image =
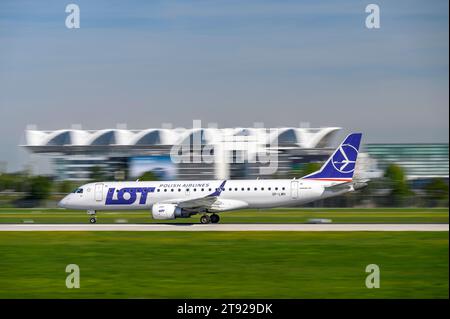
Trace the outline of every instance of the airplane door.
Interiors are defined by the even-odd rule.
[[[291,181],[291,198],[294,199],[298,199],[298,181]]]
[[[95,185],[95,200],[98,201],[102,201],[103,199],[103,183],[98,183],[96,184]]]

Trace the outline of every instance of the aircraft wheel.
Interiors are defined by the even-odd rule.
[[[92,224],[96,223],[97,219],[95,217],[91,217],[93,218],[90,218],[90,223]]]
[[[200,222],[203,224],[209,224],[211,222],[211,218],[207,215],[202,215],[200,219]]]
[[[219,215],[215,214],[212,214],[210,217],[211,223],[217,223],[221,220],[220,219]]]

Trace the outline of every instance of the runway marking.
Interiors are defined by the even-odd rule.
[[[445,231],[449,232],[449,224],[209,224],[205,225],[199,224],[0,224],[0,231]]]

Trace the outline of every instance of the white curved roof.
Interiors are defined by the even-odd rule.
[[[275,129],[253,128],[225,128],[169,129],[153,128],[142,130],[110,129],[106,129],[94,131],[74,129],[66,129],[51,131],[27,130],[25,135],[27,143],[23,146],[45,146],[50,147],[55,146],[62,147],[78,146],[151,145],[171,145],[183,143],[187,138],[197,139],[203,143],[210,144],[215,144],[232,139],[247,143],[270,144],[276,141],[279,146],[295,144],[300,147],[305,148],[329,147],[334,134],[341,129],[337,127],[315,128],[305,128],[285,127]]]
[[[104,129],[106,130],[101,130],[94,133],[90,136],[85,145],[129,145],[135,133],[132,132],[132,131],[120,129]]]
[[[337,127],[330,127],[314,129],[308,128],[302,128],[288,127],[286,128],[279,128],[274,130],[269,134],[268,138],[267,143],[272,144],[278,144],[279,146],[286,145],[296,145],[303,148],[309,148],[326,147],[330,145],[333,135],[341,129]]]
[[[222,137],[225,133],[225,129],[205,128],[200,128],[194,129],[187,130],[180,135],[177,141],[178,144],[184,143],[193,144],[198,144],[199,141],[201,145],[202,144],[215,144],[221,141]]]
[[[305,148],[321,148],[326,147],[330,145],[332,139],[335,135],[341,128],[335,127],[324,127],[326,128],[314,129],[309,129],[299,128],[300,135],[301,141],[301,146]]]
[[[90,133],[86,131],[81,130],[69,129],[63,129],[49,132],[47,131],[40,131],[30,130],[26,131],[26,137],[27,145],[34,146],[61,146],[80,145],[84,145],[85,141],[89,139]]]
[[[179,133],[177,133],[173,130],[165,129],[147,129],[140,132],[135,134],[135,135],[130,142],[131,145],[172,145],[176,143],[179,137]]]

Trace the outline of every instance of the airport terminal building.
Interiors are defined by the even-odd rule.
[[[45,154],[52,160],[54,175],[59,180],[85,181],[90,179],[94,170],[100,171],[106,179],[125,180],[137,179],[146,172],[151,171],[160,179],[174,180],[217,179],[292,178],[294,170],[303,168],[309,162],[324,162],[334,149],[337,142],[336,136],[342,129],[338,127],[312,128],[282,127],[284,128],[201,128],[187,129],[153,128],[141,130],[130,130],[121,128],[97,130],[65,129],[52,131],[26,129],[24,147],[33,154]],[[363,144],[358,161],[356,176],[363,178],[373,178],[380,177],[387,166],[392,163],[402,166],[409,180],[426,180],[434,178],[448,179],[449,166],[448,143],[433,144],[421,143],[419,144]]]
[[[137,179],[145,172],[152,171],[162,179],[215,179],[236,178],[248,179],[253,178],[286,177],[292,170],[310,162],[319,162],[325,160],[333,150],[336,135],[341,129],[337,127],[315,128],[304,128],[287,127],[274,129],[258,128],[220,128],[177,129],[155,128],[141,130],[115,129],[94,130],[67,129],[52,131],[26,130],[24,147],[33,154],[47,154],[53,161],[55,177],[59,180],[83,181],[90,179],[93,169],[99,169],[109,178],[120,179]]]

